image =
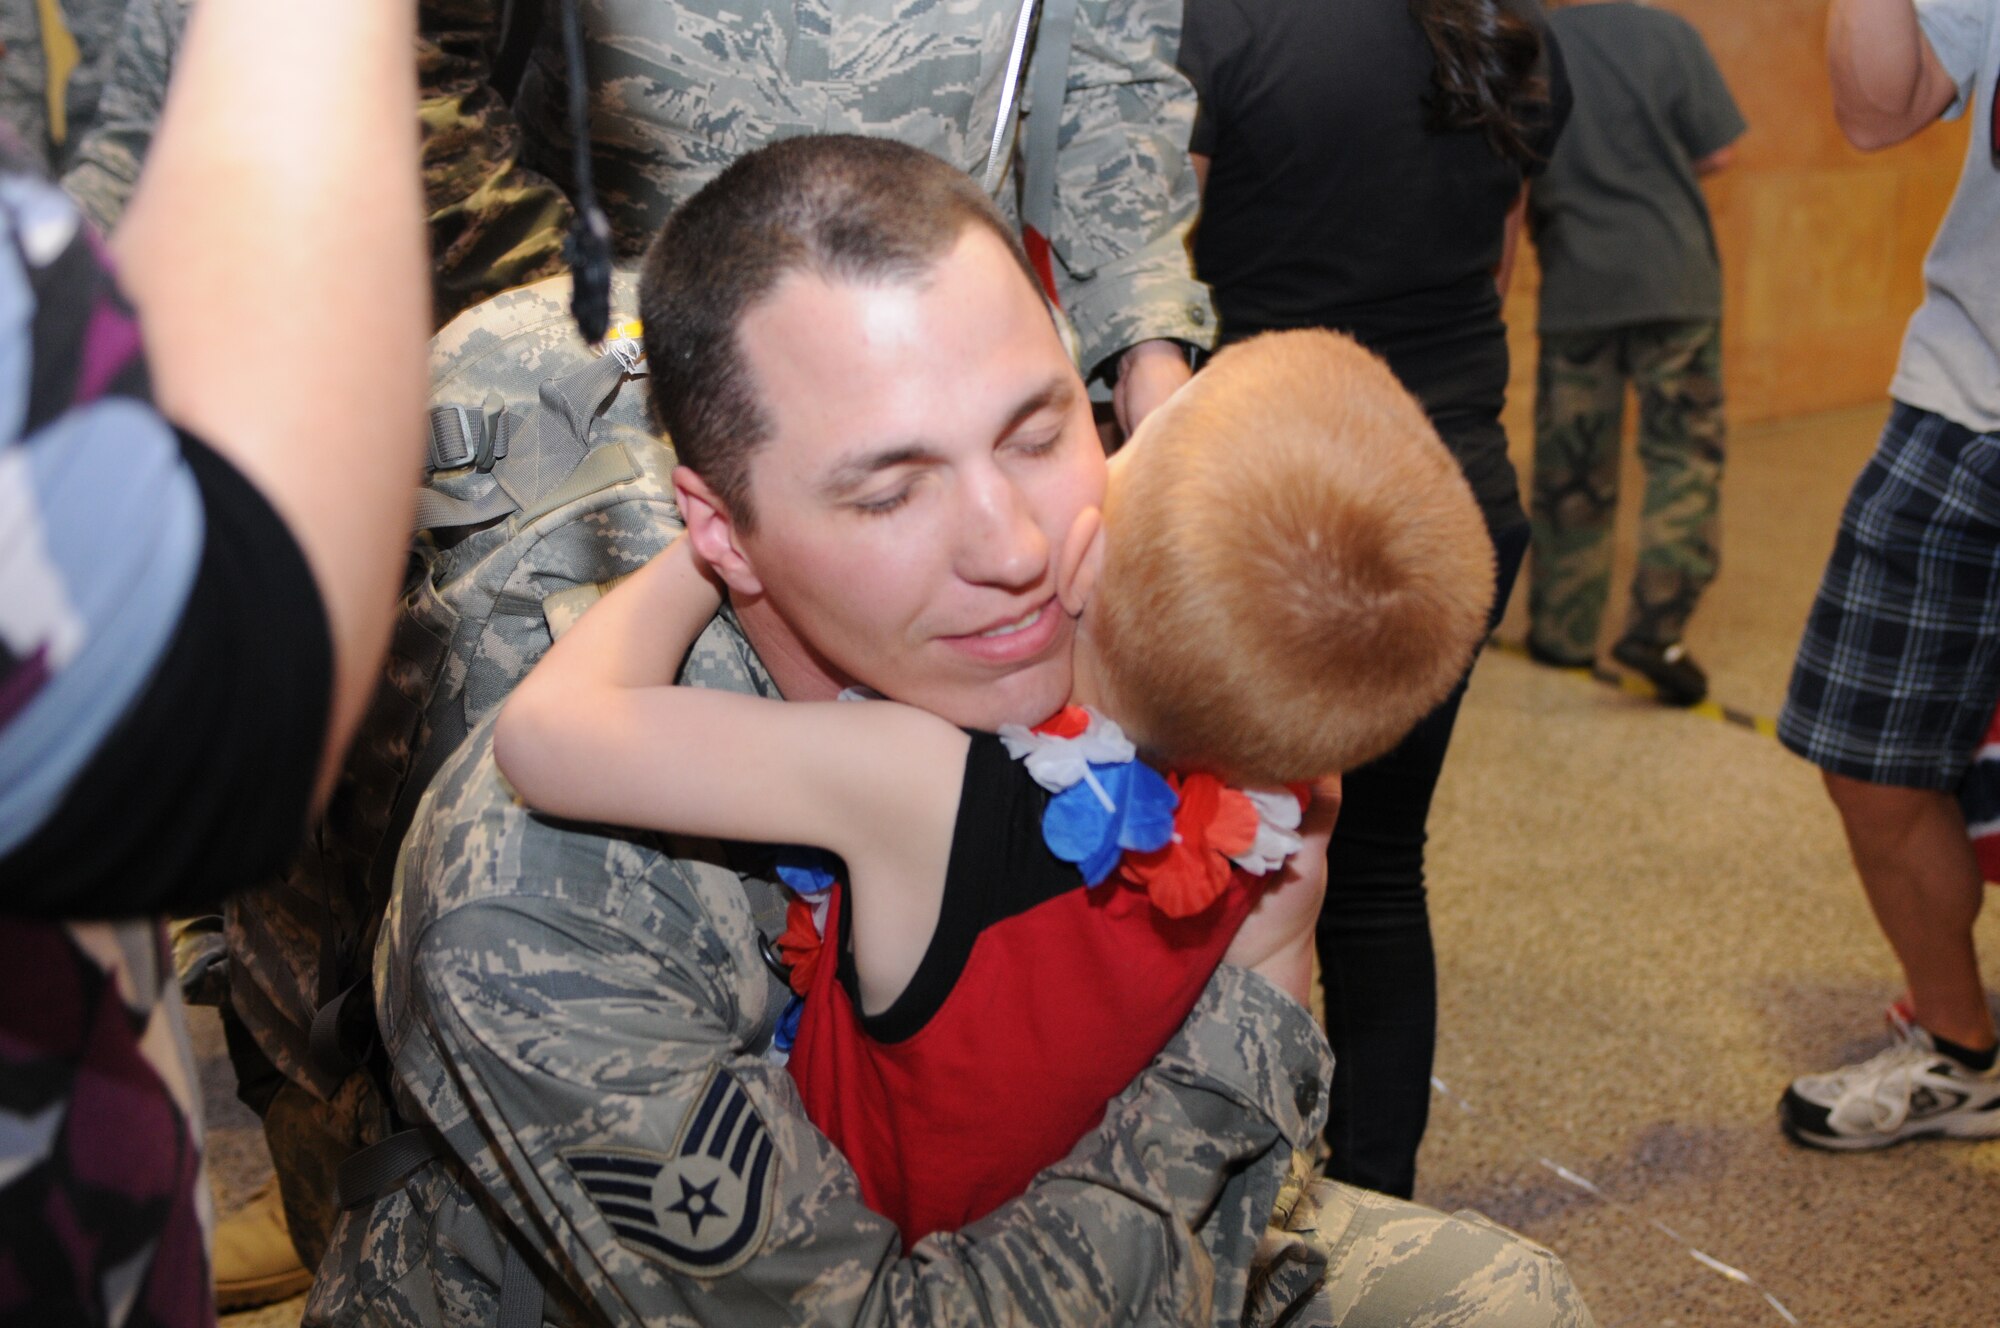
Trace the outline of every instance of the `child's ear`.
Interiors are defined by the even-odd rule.
[[[718,495],[696,472],[683,465],[675,468],[672,477],[677,503],[689,538],[695,550],[737,597],[748,597],[761,593],[761,581],[742,545],[735,522]]]
[[[1080,616],[1093,593],[1101,573],[1104,554],[1102,511],[1093,505],[1079,514],[1064,541],[1057,564],[1057,593],[1064,610],[1073,616]]]

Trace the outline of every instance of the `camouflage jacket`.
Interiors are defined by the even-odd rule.
[[[546,1321],[559,1324],[1239,1323],[1249,1303],[1307,1295],[1327,1265],[1309,1252],[1258,1258],[1265,1225],[1294,1154],[1320,1127],[1330,1054],[1310,1015],[1259,977],[1220,968],[1180,1035],[1108,1110],[1105,1123],[1021,1198],[960,1233],[929,1237],[905,1258],[894,1225],[864,1208],[853,1171],[807,1120],[789,1076],[766,1053],[787,991],[762,960],[760,944],[783,928],[784,893],[729,869],[720,846],[551,821],[524,810],[496,770],[489,721],[475,730],[430,786],[405,843],[375,965],[380,1017],[402,1113],[431,1130],[448,1156],[422,1166],[399,1191],[344,1216],[313,1292],[306,1323],[391,1327],[496,1322],[505,1241],[526,1257],[547,1290]],[[773,685],[741,637],[720,619],[697,644],[683,681],[769,695]]]
[[[1017,0],[693,0],[644,5],[582,0],[591,76],[595,179],[622,248],[641,249],[673,208],[741,154],[779,137],[812,132],[852,132],[899,138],[982,174],[990,148],[1018,9]],[[1095,372],[1120,350],[1153,337],[1212,345],[1215,321],[1206,288],[1193,279],[1185,241],[1199,199],[1186,151],[1195,111],[1195,92],[1176,67],[1183,0],[1079,0],[1059,145],[1053,242],[1059,292],[1079,335],[1085,372]],[[527,163],[561,183],[571,176],[562,52],[550,32],[530,63],[518,103]],[[1001,194],[1002,207],[1012,207],[1016,170]]]
[[[560,270],[562,239],[572,217],[568,201],[554,186],[518,165],[519,137],[511,116],[488,81],[491,39],[497,29],[499,0],[422,0],[418,7],[422,166],[433,257],[435,321],[440,325],[471,304]],[[160,113],[191,0],[131,0],[108,56],[94,122],[74,146],[62,183],[101,230],[111,230],[131,198]],[[0,16],[25,3],[31,8],[33,0],[0,0]]]

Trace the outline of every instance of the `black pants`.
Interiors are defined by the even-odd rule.
[[[1326,1136],[1332,1154],[1325,1171],[1336,1179],[1406,1199],[1413,1195],[1416,1155],[1426,1126],[1436,1027],[1435,961],[1426,902],[1424,859],[1428,813],[1467,683],[1462,678],[1449,697],[1386,756],[1346,776],[1337,826],[1328,850],[1328,888],[1317,930],[1328,1036],[1336,1059]],[[1496,599],[1489,627],[1498,623],[1525,555],[1529,533],[1524,523],[1493,532],[1497,564]]]

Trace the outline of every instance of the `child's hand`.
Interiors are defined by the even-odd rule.
[[[1307,1005],[1316,923],[1325,891],[1326,850],[1340,805],[1340,777],[1332,776],[1315,786],[1313,801],[1305,811],[1300,828],[1302,847],[1283,867],[1275,884],[1267,889],[1241,927],[1222,961],[1254,970]]]

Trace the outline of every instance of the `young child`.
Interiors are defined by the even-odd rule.
[[[1143,426],[1114,461],[1103,514],[1085,513],[1058,557],[1056,592],[1065,611],[1077,616],[1074,704],[1032,732],[968,733],[906,705],[783,703],[686,687],[632,685],[609,659],[623,623],[650,619],[684,653],[717,609],[719,597],[683,539],[591,610],[516,690],[495,738],[501,768],[530,805],[571,818],[636,820],[658,830],[820,846],[845,862],[842,882],[825,894],[791,869],[787,881],[807,886],[782,946],[804,1005],[789,1063],[810,1116],[856,1167],[865,1200],[898,1224],[908,1244],[983,1216],[1061,1158],[1178,1030],[1219,961],[1258,966],[1305,1000],[1311,956],[1311,911],[1232,949],[1240,926],[1299,839],[1300,784],[1359,765],[1391,747],[1461,676],[1484,626],[1494,583],[1491,549],[1471,493],[1422,411],[1380,362],[1341,335],[1308,331],[1273,334],[1227,350]],[[651,765],[671,772],[640,791],[606,773],[605,745],[710,744],[727,733],[730,762],[693,750]],[[636,699],[646,700],[585,731],[572,717]]]

